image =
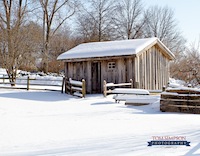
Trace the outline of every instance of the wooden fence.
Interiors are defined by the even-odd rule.
[[[190,88],[186,89],[173,89],[167,90],[161,94],[160,106],[160,110],[163,112],[182,112],[187,113],[200,114],[200,90],[197,90]]]
[[[0,84],[9,85],[11,86],[8,86],[0,86],[1,88],[5,88],[20,89],[24,89],[28,90],[32,89],[37,90],[46,90],[57,91],[61,91],[62,84],[62,80],[56,80],[46,79],[42,79],[30,78],[29,76],[26,78],[19,78],[21,79],[17,78],[16,81],[16,82],[10,82],[8,77],[3,75],[3,77],[0,77],[0,81],[1,79]],[[45,86],[50,87],[58,87],[59,89],[59,90],[47,88],[45,88]],[[50,82],[57,82],[61,84],[51,84]],[[22,82],[17,82],[19,81],[20,81]],[[45,81],[46,83],[44,83]],[[48,81],[49,83],[47,83]],[[14,85],[12,86],[10,85]],[[34,86],[36,87],[33,87]]]
[[[62,94],[63,93],[65,87],[65,92],[68,94],[74,95],[80,97],[85,97],[86,95],[86,86],[85,81],[83,78],[82,81],[79,81],[73,80],[70,78],[63,78],[62,90]]]
[[[126,87],[133,88],[133,81],[131,78],[129,83],[121,83],[117,84],[111,83],[107,83],[104,79],[103,86],[103,93],[104,97],[106,97],[108,93],[112,93],[112,89],[110,88],[122,87]]]

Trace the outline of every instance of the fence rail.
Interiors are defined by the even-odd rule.
[[[85,97],[86,93],[86,88],[85,81],[83,78],[82,81],[77,81],[70,78],[63,78],[62,90],[62,94],[63,92],[64,88],[66,93],[80,97]]]
[[[26,78],[17,78],[15,82],[10,82],[8,77],[6,76],[2,76],[4,77],[0,77],[0,84],[9,85],[18,85],[16,86],[0,86],[0,88],[5,88],[22,89],[28,89],[26,90],[35,89],[39,89],[37,90],[42,89],[42,91],[44,87],[42,88],[41,86],[58,87],[60,87],[59,91],[60,89],[61,91],[62,84],[62,80],[56,80],[46,79],[42,79],[30,78],[29,76]],[[43,83],[46,82],[60,82],[60,84],[59,84]],[[45,90],[52,90],[57,91],[59,90],[51,89],[46,89],[48,88],[44,89]],[[34,88],[31,86],[38,86],[38,88]]]
[[[131,78],[129,83],[121,83],[117,84],[111,83],[107,83],[104,79],[103,86],[103,94],[105,98],[109,92],[110,94],[112,91],[112,90],[107,88],[112,87],[117,87],[126,86],[127,88],[127,86],[131,88],[133,88],[133,81]]]
[[[160,110],[164,112],[182,112],[187,113],[200,114],[200,90],[198,90],[190,88],[184,89],[169,89],[162,93],[161,95],[160,106]]]

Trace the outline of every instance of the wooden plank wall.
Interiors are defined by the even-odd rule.
[[[134,59],[133,57],[127,57],[129,58],[124,58],[116,59],[106,60],[102,61],[101,66],[102,75],[101,79],[104,80],[109,83],[109,82],[116,83],[123,83],[128,82],[131,80],[129,79],[134,79],[135,70],[135,66]],[[116,66],[117,67],[113,70],[109,70],[108,67],[108,63],[110,62],[115,62]]]
[[[65,76],[69,78],[71,78],[75,80],[80,81],[83,79],[85,79],[86,83],[86,88],[88,88],[87,92],[90,93],[91,89],[90,90],[91,86],[91,83],[87,83],[91,81],[91,62],[87,62],[85,61],[83,62],[66,62],[65,65]]]
[[[127,58],[123,58],[113,59],[105,60],[101,61],[101,81],[107,80],[105,81],[108,83],[122,83],[129,82],[131,78],[132,79],[135,80],[135,64],[134,59],[136,57],[125,57]],[[108,67],[108,63],[111,62],[115,62],[116,66],[114,70],[109,70]],[[102,85],[101,91],[103,91],[103,87]]]
[[[165,85],[167,85],[169,78],[169,61],[162,53],[161,49],[158,48],[160,47],[154,46],[153,47],[146,51],[142,53],[136,58],[136,62],[138,62],[137,66],[136,67],[137,74],[136,75],[136,81],[140,82],[139,83],[139,88],[141,88],[153,90],[160,90]]]

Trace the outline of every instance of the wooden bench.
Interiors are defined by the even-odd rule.
[[[113,97],[115,100],[115,102],[125,101],[130,98],[132,97],[129,95],[148,95],[150,94],[148,90],[142,89],[126,88],[117,88],[112,90],[111,90],[110,94],[117,94]]]

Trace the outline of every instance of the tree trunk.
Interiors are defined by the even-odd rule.
[[[8,75],[9,81],[10,82],[11,86],[15,86],[16,84],[16,80],[17,70],[13,67],[10,69],[6,69]]]

